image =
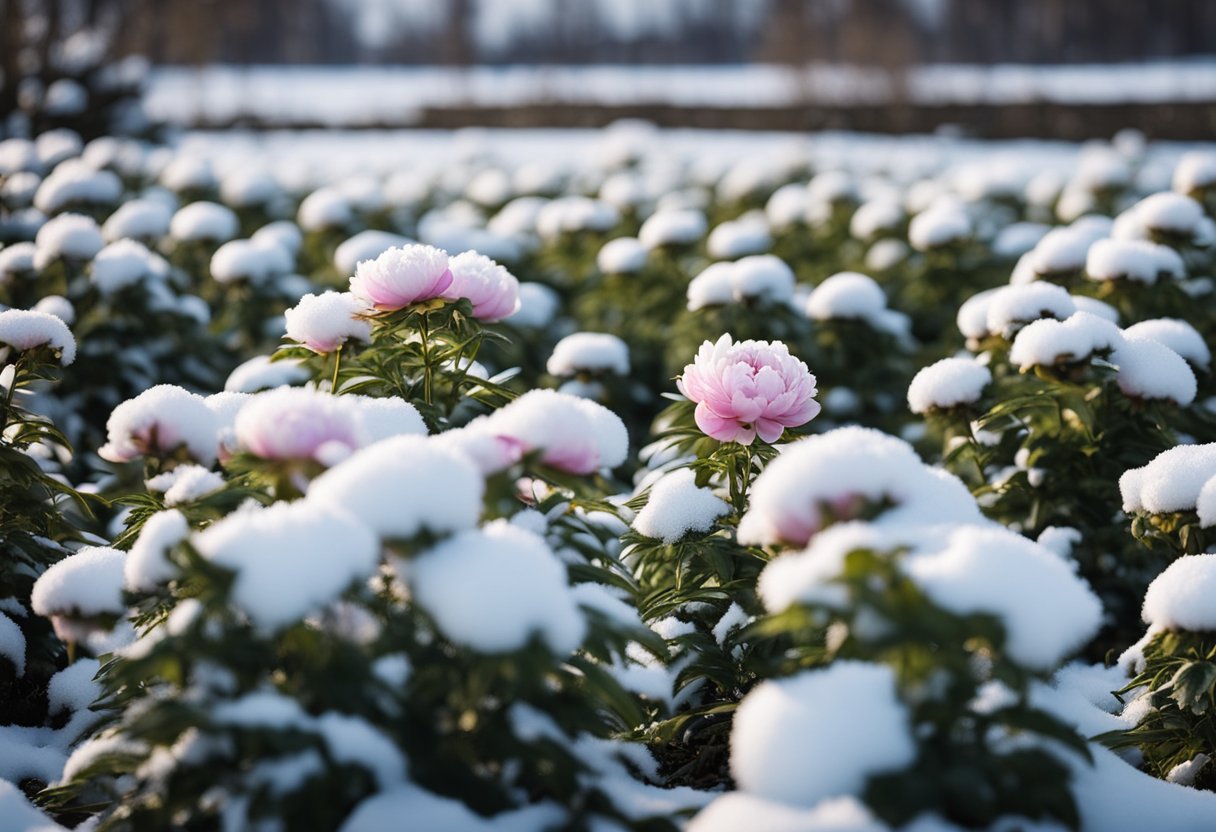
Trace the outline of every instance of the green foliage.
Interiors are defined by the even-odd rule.
[[[1166,630],[1153,635],[1143,647],[1143,668],[1116,695],[1148,699],[1148,707],[1143,717],[1135,727],[1102,735],[1098,738],[1112,748],[1137,747],[1143,755],[1145,770],[1164,779],[1178,766],[1201,755],[1216,756],[1216,641],[1211,633]],[[1216,774],[1210,766],[1202,766],[1194,786],[1216,791]]]

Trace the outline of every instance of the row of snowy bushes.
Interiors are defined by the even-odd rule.
[[[1216,821],[1213,662],[1216,483],[1210,362],[1216,155],[1196,151],[1177,163],[1173,191],[1144,192],[1153,150],[1129,139],[1084,152],[1072,178],[930,174],[811,171],[798,159],[753,159],[725,171],[690,159],[652,191],[656,162],[635,142],[600,164],[547,177],[480,159],[441,178],[406,169],[386,182],[346,180],[298,193],[261,168],[218,174],[207,160],[117,139],[81,142],[65,131],[0,143],[0,340],[5,360],[0,476],[0,703],[0,802],[19,830],[38,826],[382,829],[406,817],[423,829],[1043,829],[1204,828]]]

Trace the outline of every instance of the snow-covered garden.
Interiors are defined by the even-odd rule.
[[[1216,329],[1216,148],[1152,144],[1133,131],[1093,145],[676,133],[631,123],[586,133],[192,135],[168,144],[55,130],[0,142],[0,419],[0,830],[59,829],[767,830],[1209,830],[1216,822],[1216,466],[1216,386],[1209,366]]]

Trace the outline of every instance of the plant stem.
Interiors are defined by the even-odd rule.
[[[12,401],[16,390],[21,363],[21,359],[19,358],[13,363],[13,375],[10,383],[5,393],[3,417],[0,420],[0,432],[8,427]]]
[[[340,344],[335,352],[335,357],[334,366],[331,384],[331,393],[337,396],[338,388],[339,370],[341,363],[343,345]]]
[[[420,329],[424,376],[423,400],[429,406],[432,402],[432,370],[430,361],[428,312],[424,312],[420,317],[419,329]]]

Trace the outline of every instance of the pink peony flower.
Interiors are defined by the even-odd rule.
[[[344,344],[350,338],[368,343],[371,338],[370,323],[360,315],[367,312],[367,308],[363,302],[351,294],[327,291],[319,295],[305,293],[296,306],[284,312],[286,336],[319,354],[328,354]]]
[[[361,445],[359,427],[352,408],[338,397],[306,388],[280,388],[254,396],[236,415],[235,436],[240,447],[261,458],[272,460],[313,460],[329,464],[347,456]]]
[[[485,256],[472,251],[466,251],[452,258],[449,263],[452,276],[451,285],[444,291],[443,296],[450,299],[468,298],[473,306],[473,316],[481,321],[492,322],[501,320],[515,313],[520,305],[518,280],[502,266]]]
[[[184,449],[192,459],[209,466],[216,459],[218,422],[215,415],[208,407],[204,398],[174,385],[157,385],[118,405],[112,412],[107,422],[107,442],[97,450],[101,458],[114,463],[124,463],[143,456],[157,457],[170,455]]]
[[[418,302],[442,296],[454,282],[447,253],[435,247],[417,244],[388,249],[374,260],[360,261],[350,282],[351,294],[380,311],[394,311]]]
[[[757,435],[766,442],[773,442],[780,438],[786,427],[796,427],[813,419],[820,411],[820,404],[813,399],[817,392],[815,379],[804,362],[790,355],[787,347],[781,342],[745,341],[735,344],[728,333],[715,343],[703,342],[693,363],[686,366],[677,386],[681,393],[696,403],[695,417],[698,427],[709,436],[724,442],[735,441],[749,445]]]

